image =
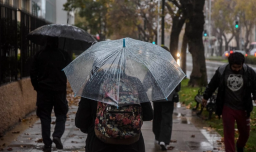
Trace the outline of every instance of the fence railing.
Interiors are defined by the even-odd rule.
[[[0,85],[21,79],[21,78],[29,76],[29,72],[32,58],[36,51],[40,50],[40,46],[30,42],[27,38],[28,33],[33,30],[43,25],[49,24],[50,23],[42,19],[36,17],[26,12],[6,5],[0,4]]]

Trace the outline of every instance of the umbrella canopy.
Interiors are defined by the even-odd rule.
[[[98,42],[84,52],[63,69],[72,88],[75,94],[75,95],[118,106],[123,105],[124,101],[127,104],[133,104],[158,100],[167,98],[185,76],[185,75],[176,62],[170,53],[161,47],[150,43],[128,38],[123,39]],[[140,97],[138,99],[134,99],[137,95],[125,99],[121,98],[123,91],[128,90],[127,86],[120,88],[125,82],[129,81],[130,86],[136,89]]]
[[[75,26],[59,24],[48,24],[50,25],[45,25],[38,28],[34,30],[29,33],[28,38],[29,39],[34,43],[41,45],[45,45],[47,41],[47,37],[55,37],[59,39],[59,48],[63,49],[64,50],[84,50],[90,47],[93,43],[97,42],[92,35],[89,34],[85,31]]]

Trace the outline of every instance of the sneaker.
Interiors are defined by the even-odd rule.
[[[167,149],[167,148],[164,142],[160,142],[160,146],[162,151],[168,150]]]
[[[51,152],[51,146],[44,146],[43,148],[43,152]]]
[[[60,138],[56,137],[53,137],[53,141],[55,144],[57,149],[63,149],[63,146],[61,142]]]

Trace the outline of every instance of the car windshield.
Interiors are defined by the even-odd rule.
[[[250,44],[250,50],[254,49],[255,47],[256,49],[256,44]]]

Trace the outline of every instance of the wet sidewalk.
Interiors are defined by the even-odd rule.
[[[172,139],[170,145],[172,150],[167,150],[173,152],[201,152],[220,151],[217,149],[221,149],[222,144],[216,141],[221,140],[221,137],[212,130],[208,128],[202,128],[206,126],[202,123],[201,119],[195,116],[190,109],[188,109],[180,104],[178,104],[174,111],[173,120],[173,130]],[[29,125],[28,129],[22,132],[17,127],[10,132],[13,134],[17,134],[17,138],[13,139],[10,143],[6,143],[5,139],[10,138],[5,136],[0,141],[1,146],[0,149],[3,151],[28,152],[41,152],[43,145],[41,137],[41,125],[39,119],[33,124]],[[53,143],[53,151],[63,151],[80,152],[84,151],[86,135],[78,130],[74,124],[75,114],[78,108],[77,103],[79,101],[71,100],[74,102],[70,106],[68,117],[66,124],[66,129],[64,134],[62,140],[64,146],[64,150],[57,150]],[[152,122],[144,122],[142,130],[145,142],[146,152],[161,152],[160,148],[156,143],[155,145],[154,136],[152,132]],[[54,129],[55,119],[53,116],[52,123],[52,130]],[[35,116],[35,113],[31,114]],[[24,121],[30,121],[25,119]]]

